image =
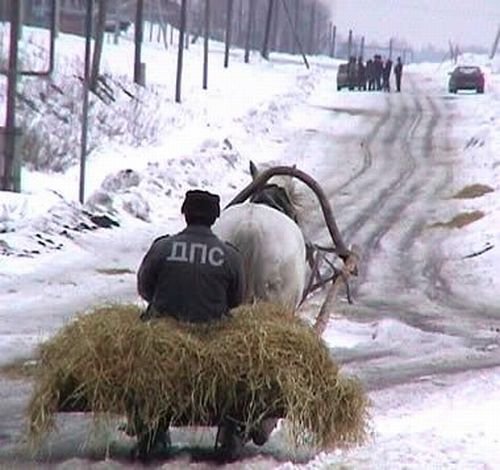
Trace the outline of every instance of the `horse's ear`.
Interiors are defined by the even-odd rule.
[[[249,167],[251,176],[252,176],[252,180],[254,180],[257,178],[258,174],[259,173],[257,168],[253,161],[250,161]]]

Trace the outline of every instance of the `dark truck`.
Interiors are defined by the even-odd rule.
[[[351,89],[349,81],[349,64],[345,63],[346,64],[341,64],[338,66],[337,75],[337,90],[339,91],[346,87],[350,88]]]
[[[366,80],[364,66],[363,64],[353,60],[348,63],[344,63],[339,65],[337,71],[337,90],[339,91],[346,87],[350,90],[358,89],[361,90],[366,90]]]

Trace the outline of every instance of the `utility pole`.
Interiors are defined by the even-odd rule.
[[[144,85],[144,78],[143,67],[141,61],[141,53],[143,37],[143,20],[144,4],[144,0],[137,0],[136,10],[135,27],[135,34],[134,41],[135,45],[134,62],[134,82],[140,85]]]
[[[245,51],[244,62],[249,64],[249,59],[251,46],[253,42],[252,39],[253,39],[254,31],[255,19],[256,7],[255,0],[249,0],[249,8],[247,22],[247,27],[245,45]]]
[[[328,27],[327,44],[328,53],[331,57],[331,47],[333,32],[333,24],[331,21],[328,23]]]
[[[180,25],[179,30],[178,51],[177,64],[176,87],[176,94],[175,101],[180,104],[181,101],[182,72],[183,66],[183,59],[184,39],[185,31],[187,20],[187,0],[182,0],[181,4]]]
[[[269,60],[269,47],[270,31],[272,23],[272,19],[274,8],[274,0],[269,0],[268,7],[266,22],[264,39],[263,46],[261,54],[264,59]]]
[[[453,62],[454,60],[454,48],[452,43],[450,39],[449,41],[449,49],[450,61]]]
[[[295,40],[294,45],[292,52],[295,53],[296,51],[296,46],[300,41],[300,37],[298,32],[299,26],[300,17],[301,9],[301,0],[294,0],[294,20],[292,26],[291,16],[285,3],[283,2],[284,7],[288,17],[289,17],[289,21],[293,31],[293,35]]]
[[[10,10],[10,39],[7,80],[6,122],[5,120],[4,150],[3,189],[10,191],[20,191],[20,163],[16,161],[16,125],[15,107],[17,87],[18,63],[18,44],[21,14],[20,9],[20,2],[12,2]]]
[[[80,162],[79,198],[80,203],[84,203],[85,191],[85,174],[87,147],[88,125],[89,94],[90,84],[91,49],[93,13],[93,0],[87,0],[87,5],[85,21],[85,52],[83,94],[82,122],[81,135]]]
[[[289,10],[286,1],[288,0],[282,0],[282,4],[288,21],[293,34],[293,37],[298,48],[303,58],[303,60],[307,69],[311,68],[310,67],[302,45],[295,26],[297,23],[294,24]]]
[[[310,13],[309,30],[309,39],[308,50],[309,54],[314,54],[316,51],[315,33],[316,27],[316,2],[312,2],[311,7]]]
[[[273,51],[278,51],[278,37],[279,19],[280,1],[276,2],[274,8],[274,12],[272,20],[270,43],[270,49]]]
[[[105,30],[105,26],[108,3],[108,0],[99,0],[98,5],[98,14],[95,34],[94,49],[91,70],[91,88],[95,93],[97,90],[97,84],[98,82],[100,65],[103,47]]]
[[[499,26],[495,39],[493,43],[492,49],[490,55],[490,60],[492,60],[494,58],[498,48],[498,46],[500,39],[500,26]]]
[[[333,27],[332,33],[331,52],[331,57],[334,58],[335,58],[336,50],[336,40],[337,28],[335,24]]]
[[[449,43],[450,53],[450,59],[455,65],[458,61],[459,51],[459,49],[458,45],[453,45],[453,44],[450,39]]]
[[[229,64],[229,52],[231,40],[232,24],[234,0],[227,0],[226,21],[225,44],[224,67],[227,68]]]
[[[191,27],[191,19],[189,15],[187,15],[187,13],[189,9],[189,0],[187,0],[186,9],[186,18],[185,31],[185,35],[184,46],[186,50],[189,50],[190,35]]]
[[[115,24],[113,38],[114,43],[116,46],[119,42],[120,31],[121,13],[120,1],[116,0],[114,2]]]
[[[352,30],[349,30],[348,41],[348,45],[347,50],[348,60],[350,59],[352,55],[353,43],[353,35]]]
[[[203,89],[207,90],[208,86],[208,63],[209,43],[210,21],[210,0],[205,0],[205,4],[204,27],[204,49],[203,72]]]
[[[55,19],[55,27],[54,29],[56,38],[59,34],[60,22],[60,0],[54,0],[53,7],[54,10],[52,14],[54,15]]]

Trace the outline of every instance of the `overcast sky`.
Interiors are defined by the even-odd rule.
[[[365,35],[366,40],[388,41],[391,36],[406,39],[408,43],[415,47],[432,43],[443,48],[447,48],[449,40],[462,45],[477,45],[484,46],[490,49],[500,23],[500,0],[337,0],[324,0],[332,6],[333,23],[337,25],[339,34],[347,35],[350,27],[356,35]]]

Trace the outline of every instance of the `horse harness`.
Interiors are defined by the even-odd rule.
[[[264,204],[283,213],[290,218],[296,223],[298,222],[296,211],[294,209],[290,199],[285,189],[275,184],[266,184],[261,190],[253,194],[250,198],[250,202],[260,204]]]
[[[311,269],[311,275],[308,284],[305,289],[301,303],[304,301],[309,293],[324,285],[328,282],[333,282],[341,273],[331,262],[326,259],[325,254],[330,251],[321,248],[310,242],[312,241],[305,239],[306,259]],[[253,194],[250,198],[250,202],[260,204],[266,205],[281,212],[298,224],[298,220],[296,212],[286,190],[275,184],[266,184],[261,190]],[[319,271],[319,265],[324,260],[330,267],[332,274],[324,278]],[[347,281],[345,281],[349,303],[351,303],[350,290]]]
[[[296,212],[286,190],[278,185],[270,183],[272,184],[267,184],[259,191],[253,194],[250,198],[250,202],[266,205],[281,212],[298,224],[298,220]],[[306,258],[312,268],[315,248],[309,240],[305,240]]]

